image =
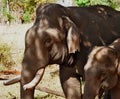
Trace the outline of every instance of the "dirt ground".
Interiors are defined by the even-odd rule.
[[[53,66],[48,66],[45,71],[45,73],[42,80],[39,84],[38,87],[44,87],[55,91],[62,92],[62,91],[59,79],[58,72],[58,66],[56,65],[51,65]],[[18,83],[12,85],[6,86],[3,85],[3,81],[5,80],[1,80],[0,83],[0,99],[20,99],[20,84]],[[35,92],[35,99],[64,99],[64,98],[54,95],[44,92],[37,90]]]
[[[10,46],[11,44],[12,50],[13,58],[19,55],[20,54],[24,55],[23,54],[24,50],[24,40],[25,34],[28,29],[29,28],[31,27],[33,23],[28,23],[30,24],[25,24],[19,25],[21,24],[14,25],[8,26],[10,25],[0,25],[0,44],[2,40],[3,44],[4,42],[9,44]],[[62,91],[59,79],[59,72],[58,74],[59,66],[57,65],[51,65],[53,66],[48,66],[45,71],[45,73],[42,80],[39,84],[38,86],[40,86],[48,88],[53,90],[62,92]],[[20,93],[20,87],[19,83],[8,86],[4,86],[3,83],[2,79],[0,82],[0,99],[19,99]],[[35,93],[35,99],[65,99],[61,97],[60,97],[50,94],[36,90]],[[19,71],[21,70],[21,66],[20,62],[15,62],[18,63],[13,69],[19,70]]]

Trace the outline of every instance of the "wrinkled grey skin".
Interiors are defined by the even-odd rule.
[[[120,84],[120,58],[120,39],[118,39],[114,41],[109,47],[105,46],[99,47],[94,48],[90,54],[87,62],[84,68],[85,70],[85,79],[84,95],[84,99],[95,99],[95,96],[100,94],[99,93],[100,88],[104,88],[104,91],[110,90],[110,92],[111,96],[108,98],[105,94],[105,98],[104,99],[118,99],[120,98],[118,93],[120,92],[120,87],[119,82]]]
[[[31,28],[27,31],[25,38],[25,48],[24,57],[22,62],[21,83],[21,99],[33,99],[34,97],[34,91],[35,87],[29,90],[24,90],[23,86],[31,82],[36,74],[38,70],[45,68],[47,65],[52,64],[59,64],[60,66],[60,80],[66,99],[81,99],[81,92],[80,77],[84,77],[84,66],[87,60],[87,55],[88,57],[89,52],[94,46],[99,45],[109,44],[115,39],[119,37],[120,37],[120,28],[119,30],[120,22],[120,13],[116,11],[111,8],[103,6],[83,7],[64,7],[58,4],[46,4],[42,6],[37,8],[36,13],[36,18],[35,22]]]

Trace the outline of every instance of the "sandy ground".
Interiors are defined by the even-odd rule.
[[[33,23],[29,23],[31,24],[15,25],[10,25],[12,26],[6,25],[0,25],[0,44],[2,40],[3,43],[9,43],[7,44],[11,45],[12,49],[12,53],[15,54],[14,56],[13,54],[13,59],[15,55],[17,56],[17,55],[21,53],[22,55],[24,51],[24,40],[25,34],[28,29],[29,28],[31,27]],[[39,86],[47,87],[48,88],[58,91],[62,91],[59,79],[58,72],[55,72],[59,69],[58,66],[54,65],[53,66],[49,66],[47,67],[44,75],[42,80],[39,84]],[[13,85],[7,86],[3,86],[2,81],[0,81],[0,99],[19,99],[20,89],[19,83]],[[63,99],[65,98],[54,96],[56,95],[50,95],[50,94],[38,91],[35,91],[35,96],[36,98],[34,99]],[[21,64],[17,64],[15,68],[19,70],[21,69]]]

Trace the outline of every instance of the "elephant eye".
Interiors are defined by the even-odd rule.
[[[50,38],[46,38],[45,42],[45,46],[48,47],[52,44],[52,39]]]

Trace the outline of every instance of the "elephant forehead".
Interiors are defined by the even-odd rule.
[[[48,24],[48,20],[44,18],[45,19],[40,20],[39,27],[42,28],[46,27],[50,24]]]
[[[91,52],[89,55],[88,60],[84,68],[84,70],[88,70],[88,69],[93,67],[94,65],[92,64],[97,63],[98,66],[99,63],[103,64],[99,61],[104,60],[105,60],[106,57],[102,57],[105,56],[108,50],[103,46],[98,46],[100,47],[95,47]]]
[[[54,28],[48,28],[48,30],[47,28],[45,32],[49,35],[57,39],[58,41],[60,39],[59,36],[60,31],[58,29]]]
[[[42,29],[40,27],[37,32],[38,32],[38,34],[40,37],[43,37],[46,34],[46,37],[47,35],[50,36],[52,38],[56,39],[57,41],[60,41],[61,38],[60,37],[61,34],[64,34],[60,32],[57,28],[48,28],[48,29]],[[61,34],[60,34],[61,33]]]

